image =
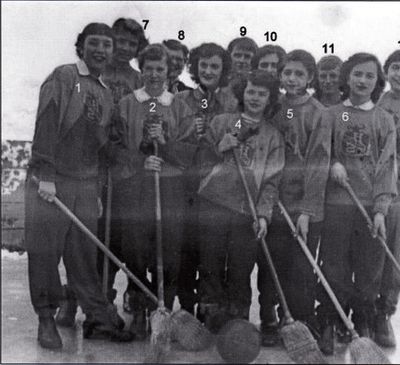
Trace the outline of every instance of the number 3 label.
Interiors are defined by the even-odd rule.
[[[342,120],[345,122],[349,121],[349,116],[348,112],[343,112],[342,115]]]
[[[202,99],[201,107],[204,109],[208,108],[208,103],[207,99]]]
[[[292,119],[294,117],[293,110],[294,109],[288,109],[287,112],[287,117],[288,119]]]

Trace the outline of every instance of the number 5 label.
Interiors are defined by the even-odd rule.
[[[288,119],[292,119],[294,117],[293,110],[294,109],[288,109],[287,111],[287,115],[286,115]]]

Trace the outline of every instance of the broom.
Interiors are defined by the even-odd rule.
[[[207,329],[193,315],[181,309],[171,315],[171,324],[172,333],[185,350],[192,351],[198,351],[207,348],[211,343],[211,335]],[[158,299],[147,286],[142,283],[106,246],[85,226],[67,206],[56,197],[55,197],[53,202],[63,213],[67,215],[78,228],[114,263],[147,295],[149,299],[158,305]],[[39,184],[39,179],[32,175],[32,180],[37,184]],[[179,331],[175,330],[179,327]]]
[[[283,326],[280,330],[280,332],[284,345],[288,352],[290,357],[297,363],[304,364],[323,364],[327,363],[318,346],[316,341],[307,327],[300,322],[294,320],[290,312],[271,256],[268,247],[263,237],[260,242],[268,263],[269,267],[280,301],[285,317]],[[234,159],[240,175],[246,194],[253,219],[256,224],[258,223],[257,212],[245,175],[236,150],[233,150]]]
[[[150,321],[152,331],[150,343],[151,343],[151,352],[149,357],[147,360],[155,363],[162,362],[166,355],[170,349],[171,325],[170,314],[166,309],[164,299],[164,281],[162,243],[162,225],[161,208],[160,185],[160,177],[158,171],[154,171],[155,195],[155,207],[156,229],[156,252],[157,284],[158,308],[151,315]],[[156,140],[153,141],[154,151],[154,155],[158,157],[158,144]]]
[[[308,260],[314,269],[337,311],[352,336],[352,340],[349,346],[352,363],[359,364],[390,364],[389,360],[381,349],[373,341],[368,338],[362,337],[360,338],[358,334],[355,330],[353,324],[346,315],[336,296],[326,279],[319,266],[312,255],[303,239],[298,235],[294,224],[282,203],[278,200],[278,205],[288,224],[293,235],[297,240]]]
[[[346,181],[343,185],[343,186],[347,191],[363,216],[365,218],[370,229],[371,230],[373,226],[373,223],[369,215],[364,207],[356,195],[350,184]],[[384,238],[379,235],[377,235],[378,242],[379,242],[384,249],[387,255],[392,262],[396,270],[400,273],[400,266],[398,262],[395,258],[387,245],[387,244]]]

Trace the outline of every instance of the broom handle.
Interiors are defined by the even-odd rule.
[[[268,264],[282,307],[286,323],[287,324],[293,323],[294,321],[287,304],[287,302],[274,265],[274,264],[264,237],[260,241],[264,253],[267,260]],[[233,154],[235,161],[237,167],[244,187],[250,208],[251,212],[254,221],[258,226],[258,220],[256,208],[253,199],[244,173],[243,168],[240,162],[237,154],[237,150],[233,150]]]
[[[156,233],[156,248],[157,270],[157,287],[158,303],[158,307],[163,308],[165,307],[164,294],[164,278],[163,265],[162,232],[161,208],[160,185],[160,179],[159,172],[155,170],[154,174],[155,190],[155,199]],[[153,142],[155,156],[158,156],[158,143],[155,139]]]
[[[307,245],[300,235],[297,234],[296,228],[287,211],[281,201],[278,201],[278,205],[289,226],[291,231],[293,235],[297,240],[308,260],[317,274],[334,305],[341,318],[350,332],[353,338],[358,337],[358,335],[354,329],[354,325],[346,315],[342,307],[332,289],[314,258],[309,249]]]
[[[371,230],[373,226],[373,223],[368,213],[364,207],[361,203],[351,186],[347,181],[343,185],[362,214],[366,220],[368,225]],[[400,273],[400,265],[393,255],[389,248],[388,247],[386,242],[382,236],[378,235],[377,234],[377,239],[380,244],[384,249],[386,253],[392,262],[396,270]]]
[[[107,172],[107,190],[106,201],[105,224],[105,240],[104,244],[108,249],[110,245],[110,239],[111,217],[111,212],[112,190],[112,178],[110,169],[108,167]],[[103,294],[107,296],[108,289],[109,271],[109,260],[107,255],[104,255],[103,268],[103,282],[102,284]]]
[[[93,243],[106,255],[122,270],[123,270],[130,279],[150,298],[153,302],[157,304],[157,297],[135,276],[95,235],[73,214],[69,208],[56,197],[55,197],[53,201],[56,206],[65,214],[69,217],[72,221]],[[39,180],[34,176],[32,176],[32,180],[37,184],[39,184]]]

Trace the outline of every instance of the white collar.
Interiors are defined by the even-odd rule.
[[[145,91],[145,87],[140,88],[142,89],[138,89],[134,91],[134,94],[137,100],[141,103],[142,103],[151,99],[156,99],[160,104],[164,106],[168,106],[172,103],[174,95],[166,90],[163,90],[162,94],[156,97],[151,96]]]
[[[85,62],[81,59],[80,58],[76,64],[78,71],[79,75],[84,76],[89,76],[91,75],[89,70]],[[108,88],[106,84],[102,81],[101,75],[97,78],[93,77],[100,82],[99,83],[105,88]]]
[[[353,108],[362,110],[367,111],[371,110],[374,108],[375,104],[370,100],[362,104],[356,106],[352,104],[351,100],[348,97],[343,103],[344,106],[349,107],[353,107]]]

